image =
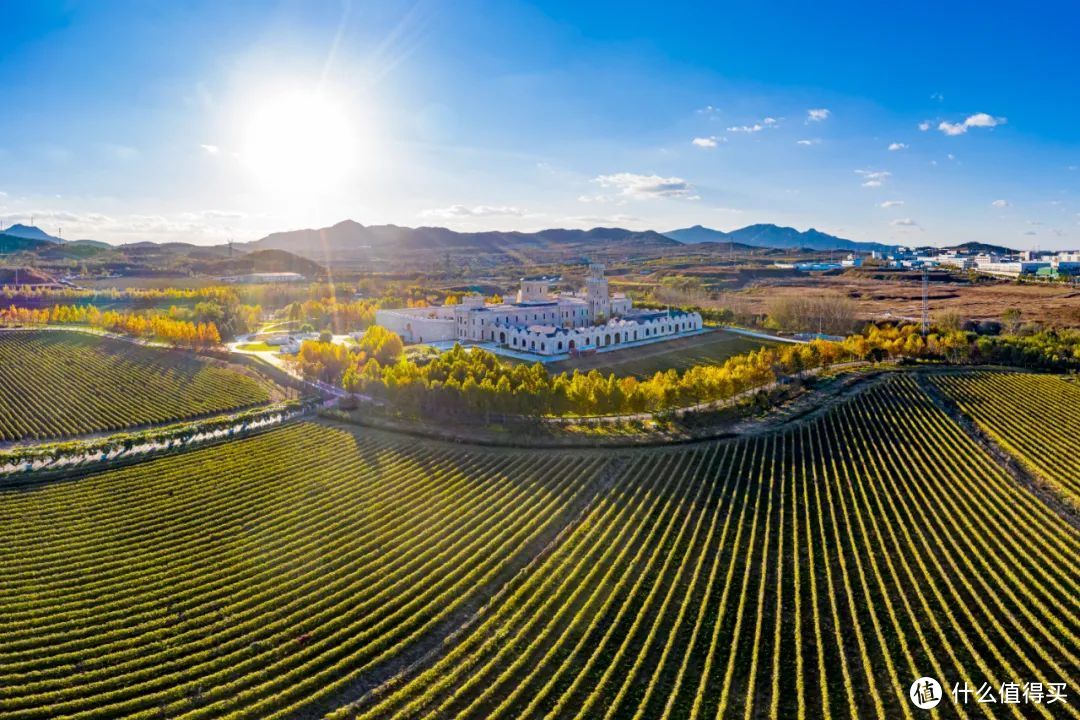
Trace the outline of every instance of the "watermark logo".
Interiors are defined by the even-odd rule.
[[[914,682],[910,688],[909,695],[912,702],[915,706],[921,709],[931,709],[937,706],[940,702],[942,698],[942,688],[938,681],[929,677],[921,677]]]

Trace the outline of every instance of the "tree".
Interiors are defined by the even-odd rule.
[[[1003,324],[1008,334],[1015,334],[1019,329],[1022,319],[1022,313],[1020,309],[1015,307],[1007,309],[1002,316]]]

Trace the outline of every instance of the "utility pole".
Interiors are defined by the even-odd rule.
[[[925,339],[929,330],[929,316],[928,293],[929,273],[928,269],[924,265],[922,277],[922,334]]]

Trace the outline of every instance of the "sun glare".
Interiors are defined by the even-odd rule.
[[[354,127],[343,108],[322,95],[313,93],[290,93],[274,97],[257,106],[244,131],[242,158],[259,180],[272,189],[294,192],[325,190],[344,179],[352,168],[355,151]]]

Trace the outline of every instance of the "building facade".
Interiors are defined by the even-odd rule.
[[[479,296],[465,297],[460,304],[429,308],[406,308],[377,310],[376,323],[399,334],[406,343],[452,341],[493,343],[511,350],[543,355],[583,352],[691,332],[702,328],[701,316],[696,312],[634,310],[630,299],[622,294],[611,294],[601,265],[592,265],[584,289],[574,293],[553,294],[550,287],[560,279],[550,276],[523,277],[515,302],[489,305]]]

